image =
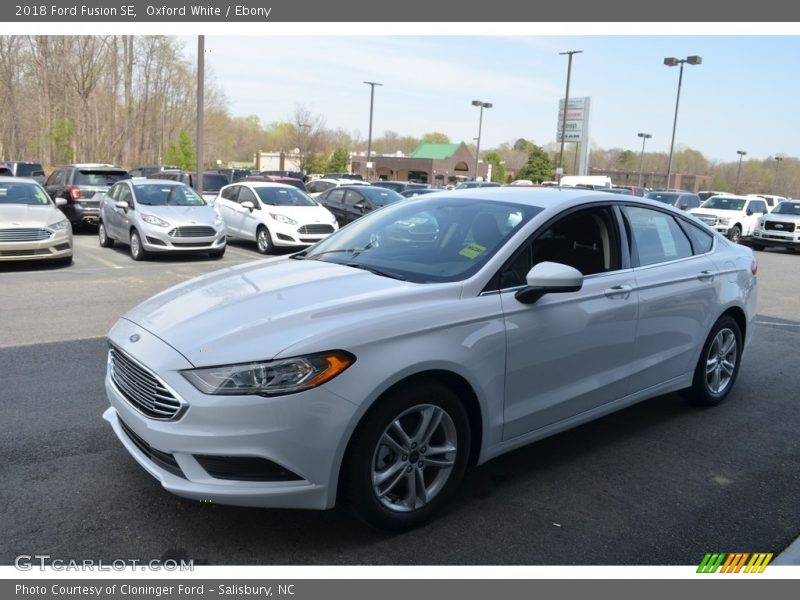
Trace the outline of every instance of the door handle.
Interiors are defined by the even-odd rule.
[[[702,281],[713,281],[714,277],[714,273],[713,272],[708,270],[704,270],[697,274],[697,278]]]
[[[630,295],[633,288],[627,285],[617,285],[607,289],[603,292],[608,298],[617,299],[627,299]]]

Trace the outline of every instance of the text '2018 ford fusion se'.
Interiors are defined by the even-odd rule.
[[[757,293],[756,264],[750,249],[733,244],[688,214],[660,203],[585,189],[482,189],[432,194],[390,205],[363,217],[303,252],[225,269],[168,289],[128,312],[111,330],[106,386],[111,405],[104,415],[129,453],[169,491],[184,497],[232,505],[326,509],[343,498],[368,522],[393,530],[425,522],[452,495],[468,465],[482,463],[508,451],[646,399],[680,389],[701,405],[721,402],[734,386],[743,352],[752,335]]]

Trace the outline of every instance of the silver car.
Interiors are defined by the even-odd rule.
[[[213,259],[220,259],[225,253],[226,239],[224,222],[213,206],[211,206],[189,186],[179,182],[156,179],[133,179],[120,181],[111,188],[101,202],[101,219],[98,232],[101,247],[112,247],[116,241],[129,245],[133,260],[143,260],[150,254],[169,252],[182,252],[207,253]]]
[[[50,260],[63,264],[70,264],[73,259],[73,245],[72,228],[68,220],[40,184],[32,179],[2,176],[0,180],[0,262],[19,260]]]
[[[345,498],[370,523],[393,529],[415,526],[433,515],[457,490],[465,468],[649,398],[681,390],[701,405],[720,404],[733,389],[746,345],[753,337],[757,290],[756,266],[751,249],[734,244],[679,209],[640,198],[579,189],[508,187],[435,193],[394,203],[357,220],[313,246],[295,254],[223,270],[163,292],[128,312],[111,330],[106,389],[111,405],[104,415],[129,453],[169,491],[199,501],[250,506],[325,509]]]

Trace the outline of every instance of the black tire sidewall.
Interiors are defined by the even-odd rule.
[[[375,407],[368,412],[355,434],[352,450],[346,465],[345,492],[350,504],[360,518],[377,528],[396,531],[413,528],[427,521],[446,503],[460,483],[466,468],[470,451],[471,437],[468,415],[461,401],[449,388],[435,381],[418,381],[399,388],[378,401]],[[450,417],[455,425],[457,438],[457,453],[455,463],[448,479],[441,491],[423,507],[409,512],[395,512],[384,506],[375,495],[372,484],[372,461],[379,438],[392,421],[407,409],[422,404],[430,404],[442,408]]]

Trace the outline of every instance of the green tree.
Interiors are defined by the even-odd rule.
[[[66,119],[55,119],[52,125],[50,135],[54,148],[54,156],[58,164],[70,163],[74,161],[73,139],[75,130],[73,122]]]
[[[517,179],[528,179],[539,183],[543,181],[551,179],[553,175],[553,165],[547,153],[540,147],[531,143],[527,162],[517,174]]]
[[[166,164],[174,165],[186,170],[192,170],[196,165],[196,158],[195,147],[190,138],[186,129],[181,129],[179,135],[178,141],[170,144],[165,154],[164,159]]]
[[[430,132],[423,135],[421,139],[421,143],[446,144],[452,143],[450,139],[446,134],[438,132]]]
[[[310,154],[305,157],[305,173],[325,173],[329,163],[322,154]]]
[[[326,171],[331,172],[345,172],[349,171],[350,161],[350,156],[348,150],[345,148],[340,146],[335,149],[328,162]]]
[[[491,181],[500,183],[504,183],[506,178],[506,169],[501,156],[498,152],[493,150],[486,153],[483,158],[484,162],[492,164]]]

